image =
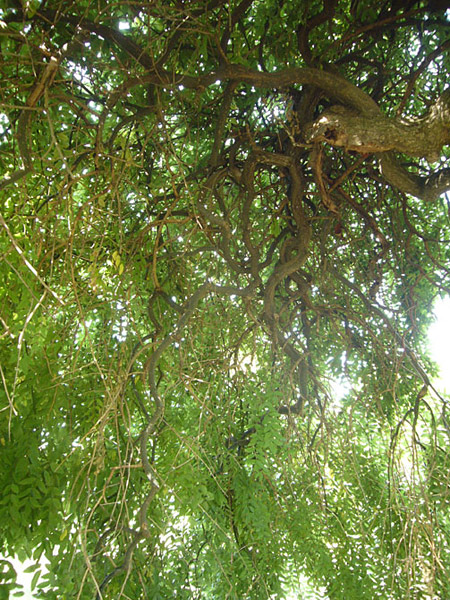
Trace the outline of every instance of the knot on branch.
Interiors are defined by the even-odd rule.
[[[339,147],[362,154],[381,153],[380,160],[383,175],[386,180],[403,192],[425,200],[432,200],[449,189],[449,179],[447,170],[432,174],[427,177],[421,177],[408,171],[396,160],[391,151],[400,152],[411,157],[424,158],[429,162],[439,161],[443,146],[450,143],[450,88],[440,96],[425,116],[409,120],[391,119],[381,113],[366,115],[346,106],[333,106],[325,111],[312,123],[305,128],[305,140],[311,143],[323,142],[335,147]]]
[[[405,120],[388,118],[381,113],[375,114],[364,114],[344,106],[333,106],[325,111],[312,123],[307,126],[305,132],[305,139],[309,142],[324,142],[334,146],[360,153],[378,153],[392,150],[406,154],[412,157],[424,158],[431,162],[439,160],[443,145],[450,143],[450,90],[446,90],[439,98],[424,117]]]
[[[308,126],[305,131],[305,139],[309,142],[324,142],[337,147],[342,147],[348,150],[360,153],[370,153],[387,151],[393,149],[393,141],[388,139],[387,132],[387,119],[382,115],[365,117],[353,109],[342,106],[333,106],[321,114],[319,118]]]

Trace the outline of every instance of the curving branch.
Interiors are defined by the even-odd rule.
[[[96,595],[96,600],[100,600],[103,592],[112,579],[122,573],[130,571],[134,552],[139,543],[150,535],[147,518],[147,513],[151,503],[160,488],[155,472],[148,455],[148,443],[150,438],[156,431],[159,424],[164,419],[164,402],[159,393],[155,375],[157,366],[161,357],[171,344],[177,340],[202,299],[211,293],[244,297],[251,297],[255,292],[256,287],[255,283],[250,283],[245,289],[232,286],[220,286],[207,282],[200,286],[191,296],[185,304],[183,311],[172,332],[165,336],[151,356],[147,370],[147,379],[154,406],[154,412],[150,417],[145,409],[146,423],[139,437],[141,459],[144,472],[150,483],[150,489],[140,507],[139,512],[139,530],[133,532],[133,537],[125,552],[124,558],[121,564],[108,573],[99,586]],[[138,354],[135,350],[131,363],[137,358]]]
[[[414,157],[426,158],[430,162],[438,161],[443,146],[450,143],[450,90],[442,94],[426,116],[407,122],[397,119],[391,119],[381,113],[377,115],[372,114],[368,115],[359,113],[343,106],[334,106],[322,113],[318,119],[307,128],[306,135],[307,141],[312,142],[322,141],[334,146],[343,147],[347,150],[364,153],[395,151]]]
[[[361,153],[385,153],[395,151],[414,157],[426,158],[430,163],[438,160],[443,146],[450,143],[450,90],[446,90],[438,99],[426,116],[408,121],[385,117],[377,104],[370,96],[337,73],[329,69],[309,68],[291,68],[271,73],[255,71],[236,64],[224,62],[216,72],[203,74],[197,77],[169,72],[163,68],[163,62],[151,56],[128,36],[109,27],[76,16],[64,15],[51,10],[43,9],[32,18],[54,23],[61,22],[106,38],[134,58],[147,71],[146,75],[130,79],[111,95],[108,104],[109,110],[127,90],[136,85],[151,83],[157,86],[183,86],[193,89],[202,89],[219,80],[228,84],[228,95],[239,82],[263,88],[284,88],[294,85],[312,85],[322,90],[325,95],[341,104],[325,111],[314,123],[307,127],[306,136],[309,142],[323,142]],[[446,170],[424,177],[411,174],[398,164],[392,156],[380,156],[382,174],[389,183],[404,192],[426,200],[432,200],[449,189],[449,176]],[[29,173],[31,162],[24,139],[29,117],[23,112],[23,123],[19,123],[18,132],[19,145],[24,162],[25,169],[2,183],[3,187]],[[330,8],[308,22],[300,33],[301,45],[307,47],[307,35],[309,30],[331,16],[334,8],[334,3],[330,3]],[[233,14],[230,29],[251,4],[251,0],[242,0]],[[212,153],[211,160],[213,166],[217,162],[221,130],[219,126]],[[24,16],[18,14],[7,17],[6,21],[14,21]],[[230,98],[226,94],[223,108],[226,115]],[[227,42],[226,32],[221,41],[222,47]],[[40,92],[37,96],[32,105],[36,104]]]
[[[29,141],[30,130],[33,114],[33,109],[41,98],[48,86],[52,85],[54,79],[63,56],[61,53],[59,56],[50,56],[49,61],[36,85],[33,89],[26,102],[26,106],[22,110],[18,120],[17,129],[17,141],[21,157],[23,164],[23,168],[16,171],[0,181],[0,190],[28,175],[33,169],[31,151]]]
[[[424,117],[410,120],[392,119],[384,115],[378,105],[370,96],[337,73],[314,68],[291,68],[271,73],[259,72],[234,64],[225,64],[216,71],[195,77],[181,74],[177,75],[161,70],[157,73],[150,73],[142,77],[130,79],[111,95],[109,108],[132,87],[148,83],[159,85],[182,85],[191,89],[202,89],[219,80],[225,82],[244,83],[263,88],[287,88],[293,85],[312,85],[322,90],[326,96],[340,102],[341,106],[334,106],[326,111],[314,122],[306,125],[305,136],[310,143],[323,142],[357,152],[385,154],[380,159],[383,175],[388,182],[402,191],[426,200],[432,200],[448,189],[448,176],[444,171],[421,178],[407,171],[386,154],[393,151],[400,152],[413,157],[422,157],[432,162],[438,159],[443,146],[450,143],[450,89],[444,92]]]
[[[450,190],[450,169],[446,168],[443,169],[424,177],[419,176],[409,172],[403,168],[393,153],[386,153],[380,157],[380,165],[383,177],[392,185],[402,192],[423,200],[428,201],[434,200],[444,193]]]
[[[450,90],[445,90],[425,116],[407,121],[389,118],[381,113],[368,115],[342,106],[334,106],[323,112],[315,122],[307,126],[305,136],[310,143],[324,142],[333,146],[360,153],[380,153],[380,163],[383,176],[392,185],[404,192],[424,200],[433,200],[450,188],[450,176],[448,168],[423,178],[411,173],[401,166],[391,152],[399,152],[415,158],[424,158],[432,163],[439,159],[443,146],[450,143]]]

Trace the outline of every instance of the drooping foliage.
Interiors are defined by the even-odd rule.
[[[251,599],[299,597],[351,600],[450,597],[449,429],[446,400],[434,389],[425,338],[435,297],[449,292],[450,226],[447,169],[450,124],[447,94],[450,22],[441,2],[381,2],[246,0],[113,2],[23,0],[0,11],[0,231],[1,406],[0,419],[0,536],[4,590],[15,588],[8,556],[36,559],[36,598],[158,598]]]

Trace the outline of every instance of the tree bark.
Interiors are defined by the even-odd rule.
[[[391,152],[399,152],[415,158],[424,158],[429,162],[439,161],[443,146],[450,143],[450,89],[444,92],[424,117],[408,120],[394,119],[387,117],[380,112],[367,114],[341,105],[331,107],[322,113],[319,118],[305,128],[305,140],[313,143],[322,142],[351,151],[362,153],[380,153],[380,163],[383,176],[388,182],[404,192],[425,200],[432,200],[450,188],[450,169],[444,169],[425,177],[420,177],[405,170],[395,158]]]

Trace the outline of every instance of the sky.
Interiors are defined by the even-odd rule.
[[[429,339],[431,355],[433,359],[440,367],[440,377],[437,386],[441,392],[450,391],[450,297],[438,300],[435,305],[434,311],[436,318],[436,322],[429,328]]]

